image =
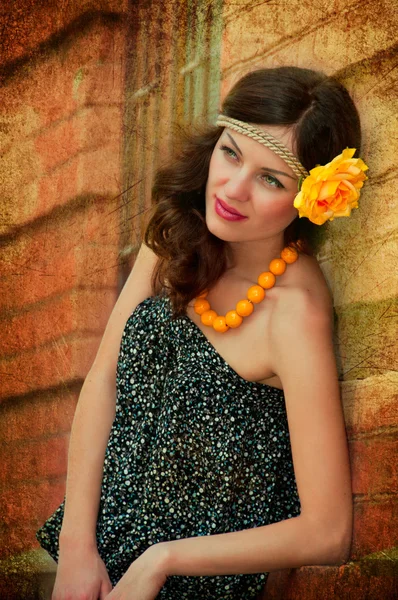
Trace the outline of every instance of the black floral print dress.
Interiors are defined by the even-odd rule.
[[[116,584],[131,564],[151,545],[163,541],[244,530],[291,518],[301,513],[293,466],[284,395],[283,391],[273,387],[248,381],[239,376],[217,352],[197,325],[187,315],[173,319],[170,299],[166,296],[152,296],[140,303],[127,320],[122,336],[118,359],[116,413],[106,449],[96,534],[98,550],[107,568],[112,584]],[[247,600],[257,598],[265,586],[268,573],[213,576],[169,576],[156,600]],[[57,562],[58,558],[58,539],[63,517],[64,502],[36,533],[39,543]]]

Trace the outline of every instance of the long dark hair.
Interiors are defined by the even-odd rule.
[[[223,131],[223,127],[205,125],[180,132],[180,139],[176,140],[177,150],[168,165],[157,171],[152,191],[153,210],[144,235],[144,242],[160,257],[153,278],[154,293],[167,293],[171,299],[175,316],[185,314],[187,304],[205,289],[210,289],[225,272],[228,262],[228,244],[209,232],[205,220],[205,190],[212,152]],[[231,88],[222,105],[221,113],[233,118],[259,125],[278,125],[292,127],[297,157],[308,171],[317,165],[328,163],[346,147],[355,147],[359,152],[361,141],[360,119],[355,106],[346,88],[332,77],[312,70],[288,66],[250,71]],[[301,252],[313,255],[319,228],[306,218],[297,216],[284,232],[284,244],[294,246]]]

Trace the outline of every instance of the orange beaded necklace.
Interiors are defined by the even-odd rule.
[[[293,246],[287,246],[282,250],[280,258],[276,258],[271,261],[269,265],[269,271],[261,273],[258,279],[258,285],[254,285],[249,288],[247,294],[247,299],[241,300],[236,304],[235,310],[231,310],[224,316],[219,316],[215,311],[211,309],[210,304],[206,298],[208,292],[203,293],[195,299],[194,305],[194,309],[197,314],[201,316],[201,322],[205,325],[212,327],[218,332],[224,333],[230,328],[237,328],[242,324],[243,318],[251,315],[254,309],[253,305],[261,302],[265,296],[265,289],[269,289],[273,287],[276,280],[275,276],[283,274],[286,269],[286,265],[295,262],[298,258],[298,252]]]

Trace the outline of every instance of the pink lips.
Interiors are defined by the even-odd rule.
[[[231,221],[235,221],[242,220],[247,218],[236,210],[231,207],[216,196],[215,210],[218,215],[227,220]]]

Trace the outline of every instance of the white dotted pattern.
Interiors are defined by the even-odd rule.
[[[198,327],[186,315],[173,320],[170,299],[156,295],[141,302],[126,322],[122,337],[118,360],[116,413],[105,455],[100,507],[97,523],[97,545],[114,586],[130,564],[150,546],[161,541],[244,530],[289,518],[300,514],[300,504],[294,474],[283,390],[244,380],[225,362]],[[218,576],[170,576],[158,595],[157,600],[255,600],[265,585],[268,573]],[[38,540],[54,559],[58,560],[58,538],[63,516],[64,501],[36,534]]]

